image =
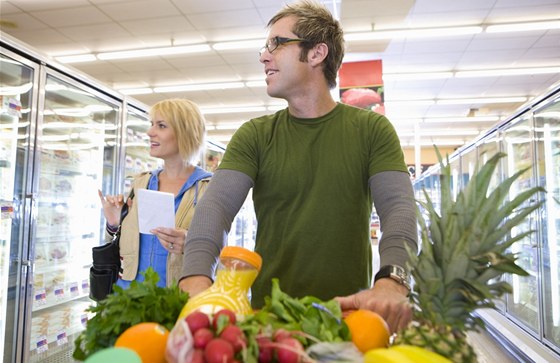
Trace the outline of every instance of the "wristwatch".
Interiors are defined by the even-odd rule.
[[[408,274],[405,269],[399,266],[395,265],[386,265],[382,267],[377,273],[374,278],[374,284],[378,280],[382,278],[389,278],[394,280],[407,288],[410,293],[410,289],[411,290],[409,278]]]

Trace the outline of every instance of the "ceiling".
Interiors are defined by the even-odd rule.
[[[379,59],[383,62],[386,114],[394,124],[405,148],[412,147],[414,143],[458,147],[513,113],[523,104],[560,81],[560,70],[524,75],[461,77],[455,72],[494,69],[560,66],[560,29],[455,35],[444,29],[435,36],[424,38],[419,30],[412,36],[383,37],[379,40],[347,41],[345,62]],[[0,30],[52,57],[133,49],[163,47],[254,39],[264,44],[267,21],[286,1],[274,0],[0,0]],[[248,49],[228,50],[211,49],[207,52],[128,59],[102,60],[69,64],[75,68],[123,93],[132,88],[151,88],[189,84],[203,85],[226,82],[245,82],[240,88],[205,90],[199,85],[192,91],[140,94],[130,96],[148,106],[164,98],[185,97],[198,103],[205,114],[210,136],[226,144],[239,123],[284,106],[284,101],[268,97],[264,85],[264,67],[257,60],[258,45]],[[481,26],[517,22],[560,20],[560,0],[478,0],[460,1],[438,0],[324,0],[338,14],[346,34],[397,29],[433,28],[449,26]],[[474,118],[460,121],[466,116],[488,116],[491,121],[478,121]],[[430,76],[417,79],[410,73],[433,72]],[[241,106],[257,107],[253,112],[238,112]],[[518,97],[518,100],[497,100],[504,97]],[[442,77],[436,77],[435,72],[449,72]],[[217,107],[222,111],[210,111]]]

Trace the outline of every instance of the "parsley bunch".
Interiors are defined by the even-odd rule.
[[[73,353],[73,358],[82,361],[99,350],[113,346],[118,336],[128,328],[142,322],[155,322],[161,324],[171,331],[181,311],[188,299],[188,295],[180,290],[178,286],[168,287],[158,287],[159,276],[152,268],[148,268],[144,274],[145,278],[143,282],[133,281],[127,290],[115,285],[113,294],[109,295],[106,299],[86,310],[96,314],[87,324],[86,329],[75,339],[75,349]]]

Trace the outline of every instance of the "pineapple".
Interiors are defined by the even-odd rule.
[[[477,326],[484,327],[484,322],[470,313],[480,308],[496,308],[493,300],[513,290],[507,282],[498,279],[504,272],[526,276],[527,272],[515,263],[517,256],[507,251],[510,246],[534,231],[528,231],[512,237],[509,232],[529,214],[539,207],[540,203],[527,204],[528,200],[543,189],[539,187],[528,189],[511,200],[506,200],[510,186],[526,170],[522,170],[501,183],[492,191],[488,190],[492,175],[504,153],[498,153],[479,169],[454,201],[451,192],[451,171],[448,159],[446,164],[436,148],[441,167],[441,210],[439,214],[426,192],[426,203],[419,202],[429,214],[430,221],[429,225],[419,216],[421,231],[421,250],[419,254],[409,251],[411,273],[414,279],[411,301],[414,307],[413,322],[397,335],[393,344],[410,344],[427,348],[456,362],[477,362],[476,354],[468,342],[466,332],[476,330]]]

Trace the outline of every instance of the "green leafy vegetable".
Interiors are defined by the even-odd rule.
[[[244,320],[237,323],[248,337],[247,354],[244,358],[245,363],[257,362],[258,350],[257,338],[264,336],[272,337],[275,331],[282,329],[292,332],[293,337],[299,340],[305,348],[319,342],[347,342],[351,340],[349,329],[342,319],[342,314],[339,303],[333,300],[327,301],[322,301],[317,298],[309,296],[301,298],[293,298],[281,291],[278,279],[272,279],[272,285],[271,296],[265,298],[265,304],[263,308],[253,314],[246,316]]]
[[[114,293],[88,310],[96,315],[88,322],[86,328],[75,340],[75,347],[73,358],[79,360],[84,360],[92,354],[102,349],[113,346],[118,336],[128,328],[142,322],[155,322],[165,326],[168,330],[172,329],[183,307],[188,299],[188,295],[180,290],[177,286],[169,287],[158,287],[159,275],[150,267],[143,273],[145,278],[143,282],[133,281],[127,290],[117,286],[114,287]]]

